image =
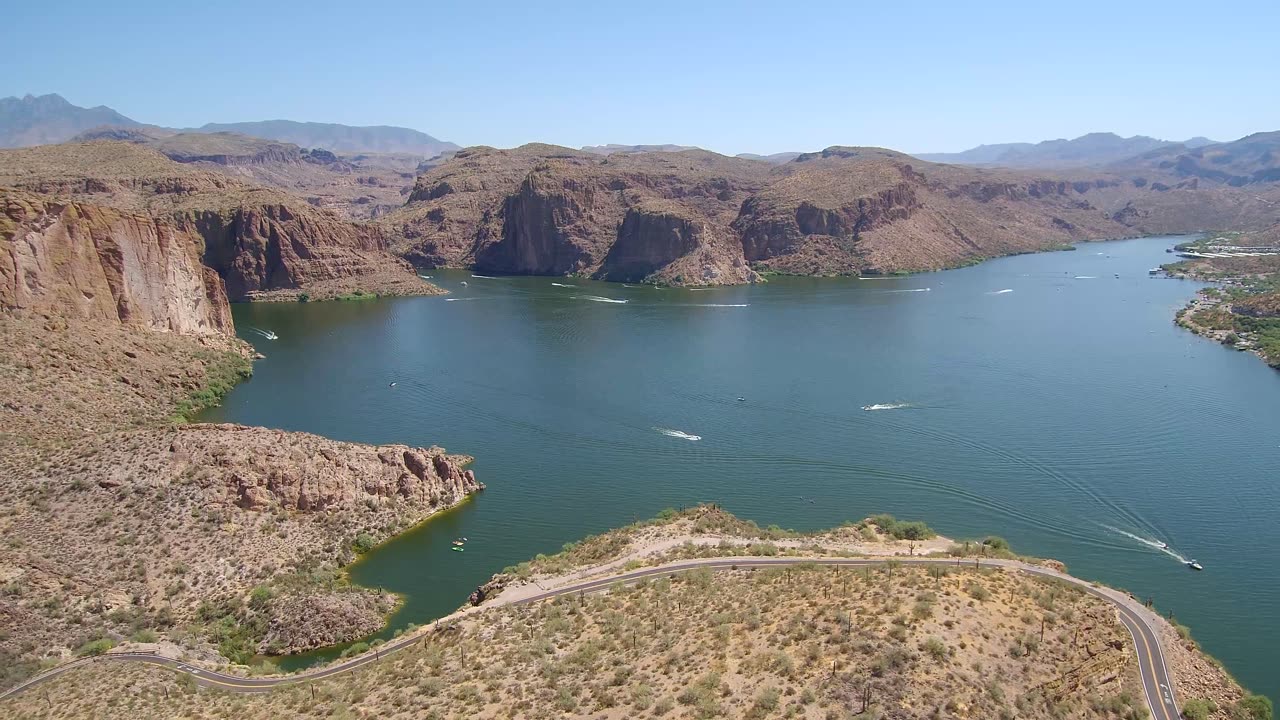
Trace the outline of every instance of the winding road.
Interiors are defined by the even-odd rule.
[[[536,594],[505,599],[501,596],[481,607],[460,611],[416,633],[393,639],[373,650],[314,671],[285,676],[253,678],[226,674],[155,654],[127,652],[110,653],[92,658],[85,658],[58,666],[0,694],[0,701],[28,690],[89,662],[139,662],[165,667],[191,676],[198,685],[239,693],[266,693],[280,686],[317,680],[349,672],[413,644],[466,616],[487,608],[534,603],[564,595],[605,591],[621,583],[629,583],[645,578],[704,568],[715,570],[796,565],[816,565],[832,567],[863,567],[885,565],[886,558],[730,557],[678,561],[601,578],[577,581]],[[1153,720],[1178,720],[1180,715],[1173,692],[1173,685],[1152,613],[1126,594],[1110,588],[1101,587],[1054,570],[1017,561],[988,559],[980,561],[981,566],[1013,569],[1032,575],[1068,582],[1114,605],[1122,622],[1132,637],[1144,692]],[[961,565],[956,559],[892,558],[903,565]]]

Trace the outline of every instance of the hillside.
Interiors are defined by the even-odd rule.
[[[1061,139],[1032,143],[1010,143],[983,145],[957,153],[915,153],[915,157],[925,161],[951,164],[997,166],[1020,168],[1071,168],[1098,167],[1158,149],[1179,147],[1196,148],[1213,143],[1206,138],[1196,137],[1181,143],[1140,136],[1125,138],[1112,133],[1091,133],[1071,140]]]
[[[0,563],[5,592],[0,595],[0,685],[8,685],[46,664],[121,638],[170,638],[200,657],[247,660],[260,651],[289,652],[352,638],[378,628],[394,601],[377,592],[348,587],[337,571],[362,549],[482,488],[464,464],[470,459],[435,448],[356,445],[304,434],[229,425],[185,425],[251,372],[253,349],[235,338],[226,288],[252,279],[253,244],[271,257],[263,269],[292,272],[311,283],[325,262],[355,256],[304,243],[324,238],[288,205],[234,205],[226,226],[217,210],[195,210],[208,202],[245,202],[259,191],[218,185],[146,148],[98,143],[78,158],[98,171],[84,178],[55,145],[20,153],[46,176],[16,178],[34,185],[47,181],[62,190],[58,196],[0,189],[0,428],[0,532],[8,549]],[[142,178],[133,173],[142,166],[167,172]]]
[[[353,220],[368,220],[400,207],[411,190],[417,169],[424,161],[420,155],[400,154],[342,154],[229,132],[209,133],[188,132],[178,133],[156,129],[103,127],[90,130],[76,136],[71,142],[120,141],[148,145],[172,160],[250,182],[278,189],[300,197],[313,206],[333,210]]]
[[[388,294],[432,294],[439,290],[417,278],[405,263],[387,254],[387,241],[380,228],[348,222],[281,191],[264,188],[196,167],[199,163],[177,163],[151,147],[125,142],[97,142],[43,146],[0,152],[0,187],[8,186],[55,198],[145,214],[202,241],[201,261],[221,277],[231,300],[298,297],[303,292],[318,300],[356,290]]]
[[[14,97],[0,98],[0,148],[20,147],[63,142],[88,129],[105,125],[124,127],[137,126],[141,124],[105,106],[86,108],[74,106],[56,93],[39,96],[27,95],[21,98]]]
[[[331,123],[301,122],[286,120],[270,120],[253,122],[211,123],[186,131],[198,133],[215,133],[230,132],[294,144],[306,148],[322,148],[333,152],[354,153],[401,153],[419,155],[429,158],[444,152],[459,149],[457,145],[408,128],[389,126],[351,126]]]
[[[170,672],[116,661],[83,665],[2,705],[14,717],[73,717],[90,711],[102,717],[455,717],[606,718],[655,717],[1134,718],[1148,716],[1131,635],[1119,621],[1114,606],[1057,577],[1030,574],[1026,565],[995,566],[985,561],[929,566],[911,565],[908,558],[860,568],[830,568],[812,561],[825,557],[888,556],[943,547],[948,554],[1009,555],[996,540],[948,547],[946,539],[898,540],[896,535],[930,534],[927,527],[882,516],[811,535],[760,527],[711,506],[699,506],[568,545],[565,551],[510,569],[537,592],[654,564],[668,567],[675,558],[730,557],[722,569],[671,570],[596,593],[571,592],[527,605],[505,605],[478,591],[470,606],[430,628],[410,629],[407,644],[354,672],[285,686],[269,693],[234,696],[184,680]],[[1254,718],[1239,686],[1154,613],[1137,609],[1157,625],[1174,686],[1183,707],[1214,704],[1204,718]],[[787,556],[786,567],[749,567],[750,561]],[[172,653],[165,645],[134,644],[126,647]],[[377,652],[379,642],[354,645],[353,652]]]
[[[1236,187],[1280,182],[1280,131],[1253,134],[1235,141],[1194,148],[1171,146],[1152,151],[1116,164],[1115,169],[1127,172],[1164,172],[1181,179],[1199,180]]]
[[[529,145],[514,149],[470,148],[423,172],[404,208],[383,219],[396,249],[420,265],[471,266],[483,271],[535,274],[583,274],[603,279],[688,284],[720,284],[750,281],[761,271],[816,275],[934,270],[1005,254],[1052,249],[1080,240],[1230,227],[1253,228],[1274,222],[1278,185],[1243,194],[1225,185],[1201,185],[1159,171],[1137,177],[1118,172],[1036,172],[927,163],[886,149],[833,147],[776,165],[697,151],[597,155],[548,145]]]

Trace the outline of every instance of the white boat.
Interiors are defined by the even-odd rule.
[[[1163,270],[1159,267],[1155,267],[1148,270],[1149,275],[1155,275],[1159,274]]]
[[[1195,560],[1193,559],[1189,560],[1184,563],[1191,569],[1199,571],[1203,570],[1203,566]]]
[[[1161,541],[1157,541],[1157,546],[1161,549],[1168,549],[1168,544],[1165,542]]]

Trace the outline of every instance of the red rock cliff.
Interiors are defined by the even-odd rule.
[[[218,275],[201,263],[202,242],[200,236],[169,222],[130,212],[78,202],[60,202],[18,191],[0,191],[0,308],[82,319],[106,321],[182,333],[230,333],[233,326],[224,285]]]

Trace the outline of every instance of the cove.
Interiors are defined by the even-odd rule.
[[[950,537],[1005,536],[1018,552],[1061,559],[1073,574],[1127,589],[1175,616],[1252,691],[1279,697],[1280,571],[1272,552],[1279,546],[1280,376],[1257,359],[1176,328],[1172,316],[1201,285],[1148,276],[1147,269],[1172,259],[1164,250],[1185,237],[1080,244],[1078,250],[1004,258],[957,270],[890,279],[774,278],[762,285],[699,290],[667,289],[545,277],[476,277],[466,271],[430,271],[449,296],[352,302],[236,305],[237,330],[265,354],[253,376],[202,418],[313,432],[340,440],[441,446],[477,457],[473,469],[489,489],[464,505],[397,537],[350,568],[354,582],[404,593],[406,600],[382,636],[454,611],[491,573],[584,536],[654,515],[665,507],[708,501],[763,524],[813,530],[883,512],[923,520]],[[1161,541],[1207,568],[1199,574],[1145,541]],[[288,670],[338,653],[328,650],[281,663]],[[449,551],[449,539],[468,536],[465,554]],[[253,327],[279,334],[268,342]]]

